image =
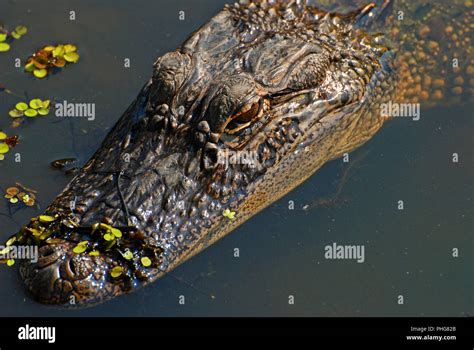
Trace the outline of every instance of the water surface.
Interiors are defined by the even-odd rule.
[[[351,154],[351,160],[356,160],[343,183],[338,202],[328,206],[302,210],[317,199],[328,198],[338,191],[347,165],[338,160],[331,162],[303,185],[237,229],[231,234],[147,288],[90,309],[67,311],[38,304],[25,295],[16,268],[0,267],[0,316],[461,316],[473,313],[473,182],[472,106],[426,109],[422,105],[421,120],[396,119],[387,124],[371,141]],[[14,96],[0,94],[0,127],[11,134],[18,133],[22,141],[15,151],[21,153],[22,163],[15,163],[10,153],[0,165],[0,186],[4,189],[16,181],[39,190],[39,199],[42,209],[64,188],[70,179],[49,167],[49,162],[58,158],[76,157],[83,163],[93,154],[110,128],[132,101],[151,74],[151,68],[156,57],[174,49],[195,30],[220,9],[226,1],[77,1],[9,1],[3,1],[0,19],[8,28],[24,22],[31,31],[8,52],[0,55],[0,82],[23,96],[96,103],[96,120],[60,119],[50,115],[14,131],[9,126],[8,110],[18,101]],[[25,58],[44,44],[69,41],[78,45],[81,58],[78,64],[67,67],[61,74],[40,82],[13,66],[14,57]],[[366,262],[324,259],[324,246],[332,243],[365,245]],[[26,209],[13,215],[13,220],[0,215],[0,240],[5,239],[42,210]],[[7,201],[0,201],[0,212],[7,213]],[[186,21],[178,21],[178,11],[185,11]],[[452,153],[459,153],[460,163],[452,163]],[[69,21],[69,11],[76,11],[76,21]],[[459,258],[452,258],[452,248],[459,248]],[[178,305],[179,295],[185,295],[186,305]],[[404,211],[397,210],[398,200],[404,200]],[[397,305],[398,295],[404,295],[404,305]],[[131,68],[124,68],[125,58],[130,58]],[[294,306],[287,303],[290,295],[295,297]],[[234,257],[234,248],[239,248],[240,258]],[[294,204],[295,210],[289,210],[290,200]]]

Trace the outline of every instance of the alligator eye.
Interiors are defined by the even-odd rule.
[[[236,113],[230,117],[230,121],[227,125],[225,129],[225,133],[232,135],[250,126],[253,122],[261,117],[263,110],[263,98],[257,102],[252,104],[248,104],[244,106]]]

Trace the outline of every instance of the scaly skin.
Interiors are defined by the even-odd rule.
[[[410,60],[421,53],[407,47],[434,50],[425,28],[417,38],[423,24],[423,20],[404,31],[405,22],[392,25],[400,7],[404,9],[406,19],[411,17],[418,7],[403,0],[384,7],[360,6],[350,14],[328,13],[316,7],[282,1],[260,2],[227,7],[196,32],[178,49],[161,57],[156,61],[152,78],[107,137],[100,148],[67,187],[46,209],[45,214],[58,217],[45,230],[53,235],[46,240],[33,239],[27,228],[18,235],[19,241],[41,245],[39,263],[24,262],[21,266],[21,274],[30,293],[41,303],[66,304],[73,299],[76,306],[89,306],[125,293],[154,281],[219,239],[303,182],[325,163],[363,144],[373,136],[386,120],[379,113],[381,104],[390,101],[406,101],[431,100],[440,94],[431,88],[435,79],[428,83],[427,74],[443,73],[419,62],[429,62],[430,57]],[[460,69],[471,75],[464,79],[461,93],[452,90],[460,81],[445,81],[442,92],[464,99],[472,97],[472,67],[469,48],[463,47]],[[113,248],[106,249],[102,233],[92,233],[91,225],[102,221],[117,226],[127,226]],[[244,164],[218,164],[217,157],[228,150],[257,153],[255,168]],[[76,254],[71,250],[82,240],[90,241],[88,251]],[[120,256],[127,247],[135,254],[133,262]],[[145,268],[139,261],[142,256],[151,257],[152,265]],[[455,30],[463,25],[469,8],[457,20]],[[226,208],[236,213],[234,221],[222,214]],[[471,23],[458,38],[468,41]],[[121,265],[122,275],[112,278],[111,270]],[[66,228],[61,222],[72,221],[81,228]],[[28,227],[37,229],[44,226],[33,220]],[[98,256],[88,255],[91,249],[99,251]],[[71,211],[70,201],[75,201],[76,207]]]

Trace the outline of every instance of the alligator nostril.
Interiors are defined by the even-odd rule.
[[[38,263],[38,267],[42,268],[50,265],[54,263],[59,259],[60,259],[63,253],[63,252],[59,247],[53,246],[51,246],[47,245],[49,246],[44,246],[39,249]]]

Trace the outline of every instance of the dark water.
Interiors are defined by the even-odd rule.
[[[345,178],[343,174],[347,168],[340,159],[330,163],[303,185],[211,247],[152,285],[138,292],[90,309],[74,311],[66,311],[37,304],[26,296],[15,268],[0,267],[0,316],[349,316],[460,316],[473,314],[473,167],[472,106],[430,109],[422,107],[420,121],[396,119],[387,124],[370,142],[351,154],[352,165]],[[51,160],[73,156],[85,161],[92,155],[109,129],[134,98],[151,73],[151,67],[156,57],[175,48],[190,34],[220,9],[225,1],[66,1],[2,0],[0,22],[11,28],[23,22],[30,30],[27,36],[15,43],[10,52],[0,54],[0,82],[16,92],[33,97],[96,103],[96,120],[58,119],[52,114],[14,131],[9,126],[8,110],[17,102],[17,97],[0,94],[0,129],[21,135],[21,144],[14,150],[21,153],[22,163],[14,163],[11,152],[0,165],[0,187],[5,188],[17,181],[39,190],[39,200],[43,209],[64,187],[70,179],[48,167]],[[60,75],[39,82],[12,65],[15,57],[24,58],[43,45],[57,42],[70,42],[78,44],[81,57],[79,63],[66,68]],[[359,264],[351,260],[328,260],[324,258],[324,246],[334,243],[365,245],[365,262]],[[339,201],[328,206],[302,210],[303,206],[335,194],[342,183]],[[19,227],[9,218],[0,215],[0,241],[5,239]],[[42,210],[27,209],[14,215],[14,220],[21,225]],[[178,13],[183,9],[187,15],[185,21],[178,21]],[[0,202],[0,212],[7,212],[6,200]],[[125,58],[131,59],[131,67],[126,69],[122,63]],[[69,21],[69,11],[76,11],[76,21]],[[452,163],[452,153],[459,153],[459,163]],[[398,200],[404,200],[405,210],[397,210]],[[177,304],[180,294],[186,297],[185,305]],[[459,248],[459,257],[452,258],[452,248]],[[397,305],[398,295],[404,295],[404,305]],[[240,248],[240,258],[234,258],[234,248]],[[295,297],[294,306],[288,303],[289,294]],[[288,210],[289,201],[294,201],[295,210]]]

